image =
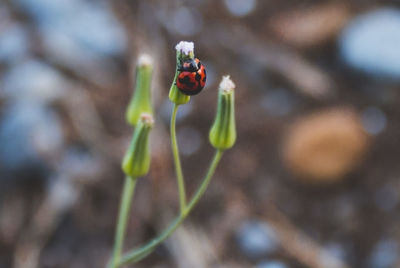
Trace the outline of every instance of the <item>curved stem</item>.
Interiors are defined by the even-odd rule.
[[[177,142],[176,133],[176,118],[177,112],[179,105],[175,104],[174,104],[171,118],[170,133],[171,131],[170,137],[171,135],[171,143],[173,154],[174,161],[176,173],[178,188],[179,192],[180,210],[181,215],[185,209],[186,205],[186,199],[185,186],[182,169],[179,155],[179,151]]]
[[[119,264],[123,247],[124,240],[127,222],[128,222],[130,208],[132,203],[131,201],[133,196],[136,183],[136,179],[129,176],[126,176],[120,203],[119,215],[117,225],[114,244],[113,255],[111,260],[108,266],[110,268],[118,268]]]
[[[223,154],[223,150],[217,150],[206,174],[201,184],[186,208],[174,221],[163,233],[145,245],[128,253],[121,258],[119,265],[124,265],[129,263],[133,263],[137,262],[145,257],[149,254],[160,244],[170,236],[181,224],[184,220],[190,213],[195,206],[203,195],[209,184],[217,166]]]

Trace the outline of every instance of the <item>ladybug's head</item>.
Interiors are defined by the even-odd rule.
[[[194,72],[198,71],[199,67],[199,65],[200,61],[196,58],[197,59],[189,59],[184,61],[179,71]]]

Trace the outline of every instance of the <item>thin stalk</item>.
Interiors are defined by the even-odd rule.
[[[184,211],[186,207],[186,197],[185,186],[182,169],[179,155],[179,151],[177,142],[176,133],[176,118],[177,112],[179,105],[175,104],[174,104],[172,113],[171,118],[170,132],[172,149],[175,167],[179,194],[180,210],[181,215]]]
[[[135,188],[136,184],[136,179],[129,176],[126,176],[120,203],[119,215],[117,225],[114,244],[113,255],[111,260],[108,266],[110,268],[115,268],[119,267],[119,264],[123,247],[126,229],[127,221],[128,223],[129,213]]]
[[[149,254],[160,244],[165,240],[179,227],[186,217],[187,217],[203,195],[209,184],[217,166],[223,154],[223,150],[216,150],[214,157],[202,182],[194,195],[186,208],[173,222],[167,229],[156,238],[152,240],[148,243],[141,247],[131,251],[124,255],[118,265],[124,265],[137,262],[145,257]]]

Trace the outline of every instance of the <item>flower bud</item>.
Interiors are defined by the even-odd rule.
[[[174,82],[170,89],[169,94],[169,99],[174,103],[177,105],[185,104],[190,101],[190,96],[188,95],[183,94],[177,87],[175,83],[176,82]]]
[[[177,105],[185,104],[190,101],[190,96],[184,94],[177,88],[176,84],[176,80],[179,73],[179,69],[183,61],[189,59],[194,59],[194,44],[193,42],[181,41],[176,46],[176,71],[174,79],[169,92],[169,99],[174,103]]]
[[[129,148],[124,157],[122,164],[122,168],[125,174],[134,178],[146,175],[148,173],[150,165],[149,134],[154,122],[152,115],[146,113],[142,113],[135,129],[131,143]]]
[[[224,76],[219,86],[217,109],[215,120],[211,128],[209,135],[209,139],[212,146],[218,149],[225,150],[231,148],[234,144],[236,140],[235,108],[234,107],[234,90],[235,86],[229,76]]]
[[[150,56],[146,54],[139,55],[137,66],[136,75],[136,85],[134,93],[126,112],[126,118],[127,122],[134,126],[137,124],[141,114],[144,113],[153,114],[153,110],[151,100],[151,80],[152,76],[153,68],[152,60]]]

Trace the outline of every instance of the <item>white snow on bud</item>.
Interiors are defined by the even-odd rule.
[[[181,41],[175,46],[176,50],[181,52],[182,53],[186,55],[190,55],[189,54],[194,52],[194,44],[193,42]]]
[[[145,125],[152,126],[154,124],[154,120],[152,115],[148,113],[141,113],[140,118],[140,119]]]
[[[222,90],[224,92],[228,93],[234,90],[235,86],[235,85],[232,80],[231,80],[229,75],[225,76],[223,76],[222,80],[219,86],[220,90]]]
[[[140,54],[138,58],[137,65],[140,66],[151,66],[153,64],[153,60],[151,56],[148,54]]]

